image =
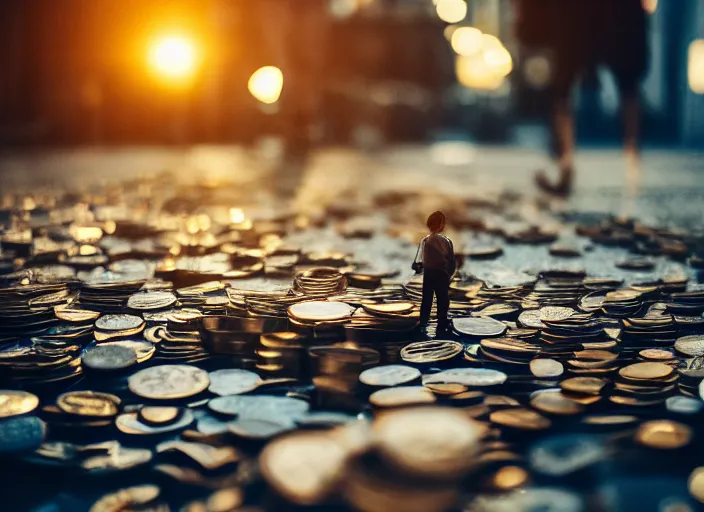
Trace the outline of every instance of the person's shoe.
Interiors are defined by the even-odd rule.
[[[559,182],[555,185],[551,183],[543,171],[540,171],[536,174],[535,179],[536,184],[540,189],[549,194],[560,197],[566,197],[570,195],[572,191],[572,181],[573,171],[570,169],[566,169],[562,171]]]

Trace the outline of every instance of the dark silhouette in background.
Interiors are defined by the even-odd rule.
[[[550,193],[563,196],[571,193],[574,171],[575,133],[571,94],[575,85],[583,76],[594,76],[597,66],[605,66],[614,74],[620,94],[624,144],[630,171],[638,167],[638,149],[640,114],[639,89],[648,67],[647,16],[640,0],[594,0],[587,2],[580,0],[518,0],[517,5],[517,37],[526,47],[544,49],[552,58],[551,96],[552,100],[551,124],[554,155],[559,173],[557,182],[553,185],[543,172],[536,175],[537,186]]]
[[[422,269],[423,273],[422,304],[421,303],[420,321],[421,325],[426,325],[429,320],[434,295],[437,301],[438,325],[438,331],[448,330],[449,290],[450,280],[456,269],[456,263],[452,241],[442,233],[445,227],[445,217],[442,212],[436,211],[427,218],[427,226],[431,233],[422,240],[413,267],[417,272]]]

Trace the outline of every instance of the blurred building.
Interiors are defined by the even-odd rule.
[[[3,0],[0,4],[0,144],[151,144],[212,142],[217,143],[247,142],[264,133],[280,133],[291,139],[321,138],[330,142],[349,142],[372,131],[379,140],[422,140],[439,129],[455,129],[481,141],[512,142],[517,127],[539,120],[545,109],[549,63],[539,55],[523,54],[513,38],[512,0]],[[643,0],[652,11],[652,69],[643,90],[646,103],[644,136],[651,143],[704,145],[704,42],[704,0]],[[600,74],[597,93],[582,92],[578,101],[580,137],[596,141],[618,137],[616,89],[608,75]],[[172,34],[184,35],[193,41],[197,59],[189,76],[157,74],[147,55],[155,42]],[[283,91],[274,91],[271,103],[256,100],[247,90],[253,73],[263,66],[275,66],[283,72]],[[165,59],[173,57],[165,46]],[[277,87],[264,81],[264,88]]]

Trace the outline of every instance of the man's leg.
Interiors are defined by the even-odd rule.
[[[434,288],[432,278],[428,270],[426,270],[423,277],[422,298],[420,316],[420,324],[425,325],[428,323],[432,307]]]
[[[440,272],[434,279],[435,293],[437,300],[438,322],[438,330],[447,330],[449,326],[448,316],[449,306],[449,278],[444,273]]]

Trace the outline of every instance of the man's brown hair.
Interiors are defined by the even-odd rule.
[[[445,215],[440,211],[434,211],[428,218],[426,223],[428,228],[431,232],[437,232],[441,230],[444,226],[445,222]]]

